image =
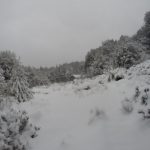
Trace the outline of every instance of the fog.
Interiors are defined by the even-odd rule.
[[[101,45],[101,42],[107,39],[118,39],[122,34],[127,35],[131,35],[135,34],[138,29],[142,26],[145,12],[150,11],[150,0],[0,0],[0,50],[10,50],[14,51],[17,55],[21,57],[22,62],[26,65],[37,66],[53,66],[62,63],[67,62],[84,60],[85,55],[90,49],[98,47]]]

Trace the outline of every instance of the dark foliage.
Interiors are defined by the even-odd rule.
[[[119,40],[118,41],[112,40],[107,40],[104,42],[102,44],[99,48],[93,49],[89,52],[87,54],[85,58],[85,70],[87,74],[91,77],[97,75],[103,74],[106,71],[110,70],[110,69],[119,67],[130,68],[130,67],[139,63],[148,58],[150,58],[150,12],[147,12],[144,19],[145,23],[143,27],[142,26],[140,30],[138,30],[138,33],[131,37],[125,36],[121,36]]]
[[[36,68],[34,67],[24,67],[30,88],[31,87],[46,85],[49,85],[50,83],[61,82],[65,82],[74,80],[74,75],[80,75],[84,73],[84,62],[73,62],[71,63],[65,63],[65,64],[54,67],[49,67],[51,68],[45,67]]]
[[[141,27],[133,37],[133,39],[137,40],[137,41],[142,43],[146,48],[147,49],[147,53],[150,54],[150,11],[146,13],[144,19],[145,24]]]

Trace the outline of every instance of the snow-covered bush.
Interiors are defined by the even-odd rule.
[[[143,115],[141,116],[145,119],[150,119],[150,92],[149,88],[142,88],[142,90],[138,88],[140,87],[136,87],[135,89],[135,93],[130,98],[126,98],[122,101],[121,105],[122,103],[122,108],[123,112],[127,113],[131,113],[134,109],[135,111],[136,112],[138,113]]]
[[[108,82],[113,81],[113,80],[118,81],[125,78],[125,75],[126,69],[122,68],[118,68],[114,70],[112,70],[109,72],[108,81]]]
[[[144,105],[148,105],[149,97],[150,99],[149,94],[149,88],[145,88],[142,96],[141,97],[141,104]]]
[[[0,101],[0,150],[27,150],[29,147],[29,140],[37,136],[37,130],[39,130],[40,129],[34,126],[30,123],[29,118],[26,112],[18,109],[17,106],[12,98],[2,98],[1,96]]]
[[[136,103],[138,98],[139,98],[141,91],[140,93],[139,87],[136,87],[135,89],[135,93],[133,99]]]
[[[143,115],[143,118],[146,119],[150,119],[150,93],[149,88],[145,88],[142,92],[141,90],[140,99],[139,97],[139,102],[141,107],[139,107],[138,113]]]
[[[130,109],[132,113],[133,110],[133,105],[136,106],[136,109],[139,114],[143,114],[142,115],[144,119],[148,118],[146,119],[150,118],[150,92],[149,88],[145,88],[141,90],[140,91],[139,87],[136,87],[135,89],[135,93],[131,99],[129,99],[131,100],[127,99],[124,101],[123,101],[122,105],[124,110],[128,112],[129,111],[130,113]]]
[[[128,68],[127,73],[129,76],[133,76],[134,77],[136,75],[140,76],[145,75],[149,75],[150,73],[150,60],[148,60],[144,61],[144,62],[139,64],[135,66],[132,66],[129,70]]]

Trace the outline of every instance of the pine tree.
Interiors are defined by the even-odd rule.
[[[140,43],[126,36],[121,36],[119,41],[118,41],[117,45],[115,49],[115,56],[114,63],[113,63],[115,67],[120,67],[129,68],[133,65],[135,65],[141,62],[146,58],[145,51],[145,47]]]
[[[23,68],[22,70],[21,67],[17,67],[17,68],[13,70],[13,74],[11,79],[9,83],[10,90],[10,94],[15,97],[18,101],[19,102],[24,102],[32,98],[32,93],[30,89],[29,90],[29,85],[27,81],[26,76],[24,74]]]
[[[13,68],[18,65],[20,64],[19,59],[17,59],[16,55],[14,55],[16,54],[10,51],[3,51],[1,52],[0,53],[0,66],[3,70],[3,75],[6,81],[9,81],[12,75]]]

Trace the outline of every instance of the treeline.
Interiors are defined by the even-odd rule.
[[[111,39],[112,40],[107,40],[101,44],[103,45],[98,48],[94,49],[93,49],[86,55],[85,62],[85,71],[87,75],[92,77],[93,76],[103,74],[104,72],[109,70],[113,68],[121,67],[128,68],[132,66],[133,65],[137,64],[150,57],[150,12],[146,12],[144,20],[144,25],[138,30],[136,34],[131,37],[125,36],[122,35],[119,40],[115,40]]]
[[[123,35],[121,36],[119,40],[115,40],[111,39],[104,41],[101,46],[95,49],[90,50],[87,54],[84,61],[82,62],[76,62],[68,63],[54,67],[48,68],[39,67],[41,68],[25,67],[25,68],[28,78],[28,82],[30,83],[30,87],[32,87],[40,85],[47,85],[50,83],[61,82],[65,82],[74,80],[74,75],[79,74],[77,75],[82,75],[85,77],[92,77],[94,76],[103,74],[103,73],[115,68],[119,67],[128,68],[150,58],[150,12],[145,13],[144,21],[144,25],[138,30],[136,34],[131,37]]]
[[[72,63],[67,63],[54,67],[49,67],[51,68],[46,67],[42,67],[38,68],[27,66],[29,67],[25,67],[24,65],[24,70],[25,70],[29,85],[30,85],[30,87],[45,85],[47,85],[51,83],[60,82],[65,82],[74,80],[74,75],[79,74],[84,74],[84,62],[70,62]]]
[[[4,93],[11,96],[13,95],[17,96],[19,101],[23,101],[25,100],[24,96],[28,98],[29,97],[28,95],[32,95],[26,91],[25,93],[28,94],[26,95],[22,94],[20,98],[16,95],[21,92],[24,93],[22,90],[25,90],[25,88],[31,88],[37,86],[48,85],[52,83],[59,82],[65,82],[74,80],[75,76],[74,75],[80,74],[80,75],[84,73],[84,62],[75,62],[67,63],[54,67],[49,67],[51,68],[46,67],[42,67],[38,68],[29,66],[23,66],[20,62],[20,61],[13,52],[9,51],[1,51],[0,54],[0,84],[2,84],[0,92]],[[12,92],[12,88],[16,90]]]

